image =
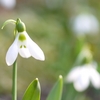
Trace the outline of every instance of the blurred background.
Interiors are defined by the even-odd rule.
[[[45,55],[46,59],[44,62],[35,60],[32,57],[28,59],[23,59],[22,57],[18,56],[18,96],[19,100],[21,100],[23,94],[30,82],[37,77],[39,79],[41,86],[42,93],[41,96],[41,100],[46,100],[46,98],[49,92],[58,78],[59,75],[63,75],[64,79],[64,87],[63,91],[62,100],[100,100],[100,88],[94,88],[90,81],[90,83],[88,87],[83,91],[79,92],[74,88],[73,83],[68,83],[66,79],[67,76],[71,69],[75,67],[76,66],[80,66],[95,61],[97,64],[96,72],[100,74],[100,1],[98,0],[0,0],[0,27],[2,27],[3,22],[9,19],[14,19],[15,21],[18,17],[19,18],[26,24],[27,32],[32,39],[40,46],[43,51]],[[14,29],[14,25],[10,24],[9,24],[3,29],[5,30],[0,30],[0,100],[11,100],[11,96],[12,76],[12,66],[8,67],[5,60],[6,53],[9,47],[12,43],[14,39],[13,33]],[[89,53],[86,52],[82,54],[81,53],[85,45],[89,49]]]

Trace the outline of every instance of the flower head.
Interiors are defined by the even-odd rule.
[[[91,34],[91,35],[99,32],[99,23],[97,19],[94,15],[90,14],[89,14],[81,13],[83,14],[78,14],[80,15],[76,16],[73,22],[73,29],[77,35],[81,35],[82,36],[86,34]]]
[[[35,58],[35,59],[42,60],[42,61],[45,60],[45,57],[43,52],[37,44],[33,41],[32,40],[27,33],[26,30],[25,24],[19,19],[17,19],[16,24],[15,30],[16,28],[15,40],[14,41],[8,50],[6,56],[6,62],[8,66],[12,65],[16,59],[18,55],[19,52],[20,56],[24,57],[22,58],[27,58],[31,57],[31,56]]]
[[[16,5],[16,0],[0,0],[0,4],[5,8],[8,10],[13,9]]]
[[[96,70],[96,64],[92,63],[90,64],[86,64],[82,66],[78,66],[71,70],[67,76],[66,78],[66,82],[72,82],[74,86],[75,89],[80,92],[86,90],[88,87],[90,83],[91,83],[93,87],[97,89],[100,88],[100,75]]]

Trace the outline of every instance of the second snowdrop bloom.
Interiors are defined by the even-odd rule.
[[[45,57],[43,52],[39,46],[30,38],[26,31],[24,23],[19,19],[18,19],[16,23],[16,31],[17,31],[14,42],[13,43],[8,50],[6,56],[6,62],[8,66],[12,65],[16,59],[18,55],[19,52],[20,56],[24,57],[22,58],[27,58],[31,57],[31,56],[35,58],[35,59],[42,60],[42,61],[45,60]]]
[[[91,34],[91,35],[99,32],[99,23],[97,19],[94,15],[90,14],[86,14],[82,13],[83,14],[78,14],[80,15],[76,16],[73,22],[73,29],[76,34],[79,35]]]
[[[0,0],[0,4],[5,8],[8,10],[9,10],[13,9],[16,5],[16,0]]]
[[[67,76],[66,78],[66,82],[72,82],[74,86],[74,87],[77,91],[81,92],[87,89],[90,84],[91,83],[94,88],[99,89],[100,87],[100,75],[96,70],[96,64],[92,63],[90,64],[86,64],[82,66],[78,66],[71,70]]]

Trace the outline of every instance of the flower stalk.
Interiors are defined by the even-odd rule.
[[[13,75],[12,80],[13,78],[12,85],[12,100],[17,100],[17,62],[16,59],[13,65],[13,73],[12,77]]]

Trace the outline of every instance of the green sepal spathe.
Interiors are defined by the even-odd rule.
[[[36,80],[33,80],[26,90],[22,100],[40,100],[41,91],[40,84],[38,78],[34,79]]]
[[[18,18],[16,22],[16,29],[19,33],[20,32],[26,31],[26,28],[24,23]]]
[[[3,24],[1,28],[2,30],[5,26],[6,25],[10,23],[15,24],[16,24],[16,21],[12,19],[8,19],[10,20],[6,20]]]
[[[26,30],[25,24],[19,19],[21,18],[17,18],[17,20],[16,21],[12,19],[6,20],[3,24],[1,28],[2,30],[5,26],[6,25],[9,23],[15,24],[15,30],[19,32],[27,31]]]
[[[58,81],[57,81],[52,89],[49,94],[46,100],[61,100],[63,87],[63,78],[60,74],[59,77]]]

